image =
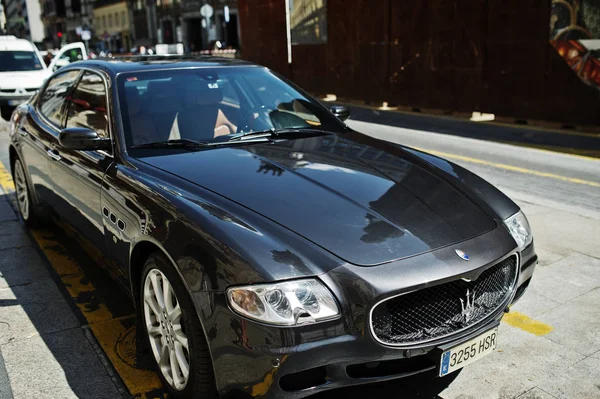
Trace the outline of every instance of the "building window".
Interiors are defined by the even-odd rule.
[[[104,29],[106,29],[107,26],[106,21],[106,16],[102,16],[102,22],[103,20],[102,27]]]
[[[119,26],[119,20],[118,13],[115,13],[114,16],[115,26]]]
[[[112,27],[113,26],[112,15],[113,14],[109,14],[108,17],[108,27]]]
[[[126,21],[126,12],[124,11],[123,10],[121,14],[122,25],[124,28],[127,24]]]

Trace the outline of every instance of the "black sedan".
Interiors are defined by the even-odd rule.
[[[130,294],[138,310],[140,329],[166,388],[173,397],[213,397],[235,392],[267,397],[300,397],[335,388],[400,378],[422,373],[443,377],[496,350],[500,317],[528,286],[537,260],[527,219],[514,202],[476,175],[448,161],[417,150],[368,137],[345,126],[348,110],[340,105],[329,110],[299,88],[266,68],[236,60],[184,59],[167,61],[88,61],[71,64],[54,74],[31,100],[17,108],[11,118],[10,158],[20,213],[25,223],[32,226],[54,217],[69,223],[100,252],[99,260]]]

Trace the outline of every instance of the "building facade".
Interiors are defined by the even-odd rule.
[[[3,6],[6,20],[5,27],[6,33],[38,43],[42,42],[44,37],[44,30],[41,18],[41,10],[39,0],[3,0]]]
[[[93,21],[95,29],[95,34],[97,41],[103,44],[103,50],[115,53],[124,52],[129,52],[133,44],[131,30],[131,25],[129,3],[125,1],[120,1],[100,6],[96,5],[93,10]]]

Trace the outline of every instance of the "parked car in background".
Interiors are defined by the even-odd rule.
[[[65,46],[58,51],[48,66],[40,52],[34,44],[24,39],[19,39],[14,36],[0,36],[0,114],[4,119],[8,120],[14,108],[28,99],[37,91],[44,81],[48,77],[56,70],[73,62],[88,59],[84,43],[72,43]]]
[[[515,203],[485,180],[449,161],[409,147],[379,140],[352,130],[343,121],[350,113],[343,105],[327,109],[308,94],[264,67],[236,60],[209,58],[141,60],[88,61],[72,64],[56,72],[36,95],[16,109],[10,125],[10,161],[20,215],[28,226],[43,222],[51,210],[97,249],[99,263],[108,267],[136,303],[140,341],[145,342],[171,398],[212,398],[234,392],[269,398],[299,398],[330,389],[420,375],[443,378],[495,351],[502,315],[526,291],[538,261],[526,216]]]

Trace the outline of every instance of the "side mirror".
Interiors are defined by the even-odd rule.
[[[333,105],[330,109],[331,112],[338,118],[342,121],[343,121],[347,120],[350,116],[350,111],[348,107],[343,105]]]
[[[111,138],[101,138],[96,131],[88,128],[64,128],[59,134],[59,142],[62,147],[74,150],[111,150]]]

